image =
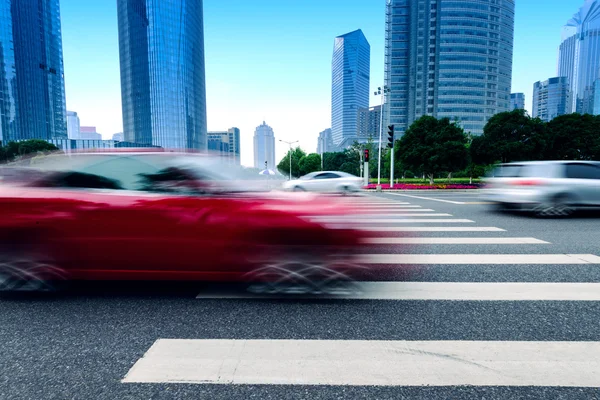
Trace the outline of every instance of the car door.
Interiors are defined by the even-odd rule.
[[[320,192],[326,192],[331,191],[330,173],[324,172],[315,175],[311,182],[311,186],[309,186],[310,190]]]
[[[600,206],[600,165],[589,163],[579,163],[573,162],[565,165],[565,174],[568,187],[567,188],[568,192],[575,196],[582,205],[591,206]]]

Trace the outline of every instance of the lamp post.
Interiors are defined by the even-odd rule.
[[[381,159],[382,147],[383,125],[383,114],[384,114],[383,110],[385,101],[385,97],[387,93],[388,93],[392,90],[386,86],[382,87],[384,88],[379,87],[377,91],[373,93],[376,96],[381,96],[380,122],[379,148],[378,161],[378,185],[382,184],[381,183]]]
[[[292,145],[299,142],[298,140],[291,142],[285,141],[280,139],[279,141],[283,143],[285,143],[289,145],[289,164],[290,168],[289,173],[290,171],[289,177],[290,182],[292,178]]]

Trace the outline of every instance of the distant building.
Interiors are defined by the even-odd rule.
[[[60,0],[0,0],[0,140],[5,142],[32,139],[67,138],[67,125],[60,13]]]
[[[533,118],[539,118],[545,121],[549,121],[558,116],[571,113],[570,91],[567,77],[557,77],[541,82],[536,82],[534,85],[532,111]]]
[[[207,132],[203,6],[202,0],[171,1],[157,0],[117,0],[120,66],[124,137],[126,141],[138,143],[151,143],[165,148],[207,150],[206,138]]]
[[[110,149],[117,148],[147,148],[151,147],[159,149],[160,147],[127,142],[120,142],[112,140],[100,140],[78,139],[52,139],[47,141],[56,146],[61,150],[67,153],[76,150]]]
[[[370,79],[370,46],[366,38],[360,29],[335,38],[332,66],[332,125],[331,129],[333,141],[336,146],[342,148],[349,146],[356,140],[358,108],[368,108],[370,95],[369,89]]]
[[[275,160],[275,138],[273,129],[264,122],[263,124],[256,128],[254,136],[254,167],[262,169],[266,168],[275,170],[277,166]]]
[[[233,163],[239,165],[241,164],[240,153],[240,130],[237,128],[231,128],[227,131],[219,132],[208,132],[207,138],[208,148],[209,151],[217,152],[228,159]]]
[[[78,139],[80,134],[80,120],[77,113],[72,111],[67,111],[67,131],[69,139]]]
[[[334,147],[331,133],[331,129],[327,129],[319,133],[317,151],[318,154],[322,155],[325,153],[332,152],[334,151]]]
[[[600,76],[599,72],[600,66],[600,21],[600,0],[586,0],[584,4],[568,23],[563,27],[561,44],[559,48],[558,75],[566,77],[571,92],[570,97],[570,109],[574,112],[583,113],[592,113],[594,108],[594,85]]]
[[[381,105],[368,108],[360,108],[358,112],[357,141],[361,143],[365,142],[371,139],[378,142],[379,140],[381,121]]]
[[[84,126],[80,126],[79,133],[79,137],[76,139],[93,140],[102,140],[102,138],[101,134],[97,133],[96,128],[97,127]]]
[[[112,139],[112,140],[122,142],[120,141],[124,141],[124,136],[122,132],[118,133],[113,134]]]
[[[521,109],[525,109],[525,94],[523,93],[511,93],[510,100],[510,110]]]

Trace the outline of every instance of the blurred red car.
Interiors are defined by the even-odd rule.
[[[250,193],[247,186],[227,175],[231,167],[208,156],[153,151],[124,152],[120,151],[46,155],[3,168],[0,190],[0,290],[53,289],[57,282],[67,280],[149,280],[266,282],[270,284],[292,282],[316,286],[349,280],[362,268],[353,263],[352,254],[362,238],[360,232],[349,230],[331,230],[304,217],[308,214],[343,214],[349,211],[334,200],[307,195],[278,197],[266,192]]]

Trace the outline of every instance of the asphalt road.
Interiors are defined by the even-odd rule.
[[[542,386],[435,386],[416,386],[244,385],[188,383],[122,383],[123,379],[158,339],[194,339],[333,340],[547,342],[600,342],[600,301],[467,301],[421,300],[387,301],[375,300],[269,299],[195,298],[206,288],[189,284],[164,286],[122,286],[86,287],[53,296],[11,296],[0,299],[0,399],[136,399],[147,398],[266,399],[332,399],[353,398],[376,399],[457,399],[470,398],[487,399],[532,398],[555,399],[600,399],[598,388]],[[406,194],[371,194],[375,198],[391,202],[406,202],[437,213],[452,214],[451,219],[469,219],[472,223],[399,223],[395,221],[377,223],[377,227],[494,227],[502,230],[487,232],[374,232],[372,237],[389,238],[408,236],[426,238],[536,238],[546,244],[416,244],[408,246],[393,244],[368,244],[360,250],[365,254],[481,254],[490,255],[490,263],[472,264],[435,264],[415,267],[406,279],[413,282],[523,282],[600,283],[599,264],[493,264],[493,256],[499,254],[600,255],[600,217],[596,214],[582,214],[569,219],[535,219],[521,215],[492,213],[475,193],[413,192]],[[395,280],[392,271],[384,280]]]

